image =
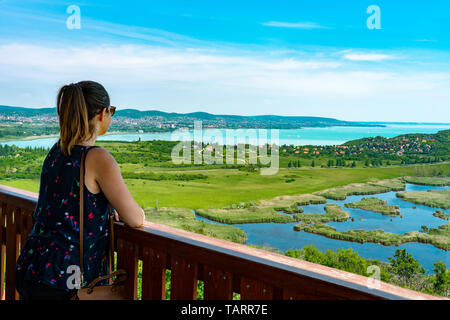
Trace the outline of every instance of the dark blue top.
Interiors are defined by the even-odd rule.
[[[67,284],[67,278],[72,276],[69,282],[74,283],[74,272],[67,269],[71,265],[80,266],[79,217],[79,211],[80,165],[82,150],[86,150],[86,155],[94,146],[88,147],[80,145],[73,146],[70,156],[65,156],[56,142],[45,159],[42,168],[38,201],[33,216],[35,221],[32,231],[29,235],[18,259],[16,266],[16,274],[34,282],[50,285],[66,291],[71,291]],[[84,281],[89,283],[96,278],[108,274],[109,226],[109,203],[102,191],[96,194],[92,193],[84,186]],[[103,281],[99,284],[107,284],[107,281]]]

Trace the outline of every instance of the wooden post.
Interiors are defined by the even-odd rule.
[[[142,300],[164,300],[165,298],[166,267],[167,260],[167,254],[159,250],[148,248],[150,247],[144,247],[142,250],[142,259],[143,263],[142,272]]]
[[[126,290],[127,295],[130,300],[137,300],[137,282],[138,266],[137,249],[137,245],[135,244],[121,239],[117,239],[117,270],[124,268],[127,272],[127,278],[124,283]]]
[[[5,281],[6,285],[5,290],[5,296],[6,300],[18,300],[18,294],[15,288],[15,272],[16,262],[19,255],[19,244],[17,240],[17,229],[18,221],[20,221],[20,208],[15,208],[7,205],[6,216],[6,268]]]
[[[196,300],[197,294],[197,264],[193,261],[188,260],[180,256],[176,255],[171,255],[171,289],[170,300]]]

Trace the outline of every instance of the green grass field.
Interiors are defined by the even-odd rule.
[[[206,209],[210,207],[220,208],[243,202],[265,200],[271,199],[277,196],[305,194],[355,183],[363,183],[381,179],[389,179],[413,174],[415,166],[400,166],[399,167],[377,168],[347,168],[339,169],[317,168],[291,169],[281,168],[277,174],[268,176],[261,175],[257,172],[247,172],[234,169],[223,169],[195,170],[191,168],[188,172],[206,174],[207,179],[185,181],[163,180],[125,179],[127,186],[139,205],[146,207],[154,207],[158,200],[158,207],[172,207],[196,209],[201,208]],[[10,179],[0,179],[0,184],[19,188],[37,193],[39,189],[39,179]],[[126,164],[121,166],[122,173],[137,169],[135,164]],[[163,172],[160,169],[140,166],[142,171],[153,172]],[[285,183],[285,175],[295,176],[295,182]],[[163,171],[168,173],[180,172],[179,168],[167,168]]]

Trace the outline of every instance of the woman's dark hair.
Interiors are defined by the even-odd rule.
[[[65,155],[70,155],[72,147],[78,143],[89,139],[93,136],[95,128],[93,123],[89,121],[101,112],[103,108],[109,108],[110,104],[110,99],[108,93],[102,85],[93,81],[81,81],[81,82],[69,84],[62,87],[59,91],[57,97],[57,113],[59,117],[60,129],[60,137],[57,143]]]

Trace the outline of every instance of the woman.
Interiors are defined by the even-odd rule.
[[[117,162],[107,150],[94,145],[98,136],[106,133],[115,110],[110,104],[109,95],[101,84],[91,81],[83,81],[78,83],[62,86],[57,97],[57,110],[60,126],[60,138],[53,146],[44,161],[42,169],[38,202],[33,215],[35,222],[32,232],[29,234],[16,265],[16,287],[22,299],[52,299],[59,300],[70,299],[75,292],[73,284],[73,267],[80,265],[79,218],[79,187],[81,154],[85,150],[84,229],[84,252],[83,259],[85,283],[89,283],[97,277],[107,275],[109,271],[107,260],[109,237],[109,206],[115,207],[115,218],[132,227],[140,227],[144,221],[144,212],[133,198],[123,180]]]

